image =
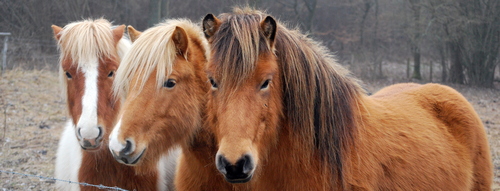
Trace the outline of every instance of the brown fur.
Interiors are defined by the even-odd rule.
[[[126,67],[120,68],[118,78],[114,85],[118,95],[126,98],[121,114],[121,123],[118,140],[133,139],[137,146],[134,152],[140,152],[145,148],[145,152],[136,165],[137,172],[141,174],[149,172],[161,155],[180,144],[184,153],[180,157],[175,180],[176,190],[234,190],[233,186],[225,181],[217,171],[213,163],[216,150],[214,144],[213,135],[202,128],[202,119],[204,118],[205,96],[208,91],[209,86],[205,71],[207,44],[199,27],[186,20],[168,20],[141,33],[136,33],[139,37],[134,43],[132,48],[122,63]],[[174,79],[177,83],[171,90],[159,85],[170,79]],[[159,49],[157,43],[167,46]],[[164,75],[158,75],[158,71],[163,71]],[[160,57],[158,51],[165,55]],[[145,53],[144,49],[149,49]]]
[[[254,157],[257,168],[251,181],[242,185],[255,190],[490,190],[492,178],[492,167],[487,139],[482,123],[472,107],[459,93],[449,87],[433,84],[424,85],[402,84],[391,86],[370,97],[366,96],[355,79],[328,54],[325,48],[296,31],[291,31],[278,23],[275,39],[269,37],[266,13],[248,9],[236,9],[234,13],[221,14],[219,18],[208,16],[210,22],[204,22],[204,27],[217,30],[205,33],[212,49],[211,58],[208,63],[208,74],[218,85],[208,96],[208,124],[219,146],[218,153],[223,154],[233,165],[242,155],[250,153]],[[259,89],[265,79],[272,79],[268,89]]]
[[[111,24],[107,21],[102,19],[71,23],[63,29],[54,25],[52,26],[55,36],[59,43],[59,47],[61,51],[61,74],[66,91],[68,110],[74,124],[76,124],[80,118],[82,107],[82,99],[84,88],[84,74],[79,70],[80,66],[78,61],[87,59],[93,56],[99,57],[98,72],[98,102],[97,106],[98,124],[103,126],[104,134],[103,143],[98,150],[89,152],[83,151],[82,156],[82,163],[79,170],[78,181],[97,185],[114,186],[129,190],[138,189],[156,189],[157,181],[157,173],[153,172],[145,175],[137,175],[132,167],[125,166],[117,163],[109,151],[107,146],[109,134],[114,126],[117,115],[120,108],[120,102],[112,95],[112,85],[114,77],[107,77],[111,71],[115,72],[118,68],[119,64],[118,50],[117,45],[123,34],[125,25],[123,25],[111,30]],[[96,187],[90,187],[80,186],[81,190],[98,190]],[[66,78],[64,72],[69,72],[73,78],[70,79]],[[74,42],[86,42],[79,44]]]
[[[133,26],[128,26],[127,29],[129,37],[129,38],[132,42],[136,41],[139,36],[140,36],[141,32],[136,30]]]

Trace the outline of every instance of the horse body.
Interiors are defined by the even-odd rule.
[[[203,21],[204,30],[212,49],[212,54],[207,67],[207,71],[212,87],[207,104],[207,123],[218,146],[215,161],[217,169],[230,182],[254,190],[489,190],[492,182],[492,167],[488,143],[483,125],[472,107],[463,96],[449,87],[433,84],[422,85],[414,84],[399,84],[388,87],[371,96],[367,96],[358,83],[345,69],[336,63],[322,46],[295,31],[291,31],[280,25],[271,17],[258,11],[237,9],[234,13],[225,13],[218,18],[210,14]]]
[[[136,175],[133,168],[117,163],[107,149],[107,138],[115,122],[120,103],[111,93],[111,87],[115,72],[118,67],[120,58],[130,48],[130,40],[122,38],[124,30],[124,25],[111,29],[111,23],[103,19],[97,19],[71,23],[63,28],[53,25],[52,27],[61,52],[60,63],[60,77],[66,97],[70,119],[66,125],[60,141],[57,153],[55,176],[60,179],[68,179],[72,181],[98,185],[115,186],[126,189],[137,189],[141,188],[150,189],[164,189],[166,176],[171,176],[157,170],[147,175]],[[98,190],[93,187],[84,187],[77,184],[71,184],[59,182],[55,186],[60,190]]]
[[[419,85],[415,84],[397,84],[381,90],[377,93],[370,97],[363,97],[363,105],[359,107],[367,109],[362,112],[361,119],[362,123],[358,135],[359,139],[355,153],[360,153],[351,157],[368,154],[367,158],[372,158],[377,160],[352,160],[358,162],[352,166],[353,182],[360,183],[358,187],[386,189],[404,189],[411,188],[417,190],[439,189],[444,190],[489,190],[492,178],[490,153],[483,125],[473,108],[461,94],[451,88],[436,84]],[[362,170],[369,167],[372,171]],[[365,176],[374,178],[360,178]]]
[[[151,166],[158,160],[159,155],[180,147],[182,151],[179,158],[175,181],[176,190],[233,190],[234,186],[224,181],[222,176],[217,172],[213,163],[213,156],[216,150],[212,134],[202,128],[205,108],[205,95],[209,88],[204,70],[206,59],[207,44],[199,27],[187,20],[168,20],[148,29],[142,33],[129,26],[129,33],[134,41],[131,49],[122,61],[114,86],[115,93],[125,99],[118,122],[110,136],[110,150],[116,160],[127,165],[134,166],[137,173],[141,174],[150,172]]]

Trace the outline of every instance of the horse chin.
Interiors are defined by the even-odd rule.
[[[94,144],[96,145],[91,145],[86,142],[83,142],[83,144],[80,140],[79,143],[79,144],[82,149],[86,151],[93,152],[97,151],[101,148],[101,144],[100,143]]]
[[[90,152],[95,152],[99,150],[101,148],[100,145],[98,145],[94,147],[83,147],[85,146],[80,145],[83,150]]]
[[[226,176],[225,175],[225,180],[229,182],[230,183],[235,184],[242,183],[246,183],[250,181],[252,179],[253,175],[254,174],[249,175],[248,177],[244,178],[235,179],[229,178]]]
[[[129,164],[133,165],[136,165],[142,157],[145,151],[145,149],[143,149],[141,153],[134,159],[136,160],[134,160]]]
[[[132,166],[136,166],[137,164],[140,160],[144,154],[146,149],[143,149],[140,153],[134,156],[127,157],[123,156],[115,156],[115,157],[118,161],[119,162],[126,165]]]

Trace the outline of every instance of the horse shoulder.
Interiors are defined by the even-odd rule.
[[[60,139],[56,157],[55,174],[55,178],[69,181],[78,182],[78,174],[81,164],[82,156],[82,152],[77,139],[75,135],[75,129],[71,122],[72,121],[68,121],[64,128],[64,130]],[[70,190],[75,191],[80,190],[79,184],[72,184],[65,182],[57,181],[56,186],[57,190]]]

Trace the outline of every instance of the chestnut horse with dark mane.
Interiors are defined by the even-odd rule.
[[[233,190],[235,186],[229,184],[217,170],[213,162],[216,151],[216,147],[213,140],[213,135],[202,128],[202,120],[205,115],[205,96],[210,88],[205,71],[205,65],[207,58],[208,45],[199,26],[188,20],[180,19],[167,20],[141,33],[129,25],[129,35],[134,42],[130,50],[121,63],[114,85],[114,92],[125,100],[119,115],[119,120],[110,136],[110,150],[118,161],[127,165],[135,166],[137,173],[141,174],[148,173],[163,153],[178,152],[179,145],[183,152],[180,157],[175,178],[175,189],[179,191],[184,190]]]
[[[168,168],[175,169],[175,165],[168,166],[169,162],[164,160],[157,164],[153,173],[137,175],[132,167],[122,165],[116,162],[107,148],[108,136],[115,123],[116,116],[120,107],[120,101],[115,98],[112,93],[112,85],[117,68],[118,69],[120,60],[130,47],[131,43],[128,39],[122,38],[124,31],[124,25],[112,29],[111,23],[103,18],[95,20],[85,20],[68,24],[63,28],[53,25],[52,27],[61,53],[60,58],[60,76],[67,102],[70,119],[66,125],[60,140],[57,155],[55,173],[55,178],[78,182],[115,187],[119,187],[123,189],[166,190],[168,185],[167,177],[173,177],[173,173],[167,174]],[[99,190],[95,187],[83,186],[58,181],[55,186],[59,190]]]
[[[372,96],[366,95],[355,78],[334,60],[324,47],[296,31],[288,29],[271,17],[261,12],[246,8],[223,14],[218,18],[210,14],[204,18],[203,27],[211,48],[211,56],[208,62],[207,72],[212,86],[207,103],[208,125],[214,134],[218,147],[215,163],[218,169],[228,182],[246,184],[253,190],[490,190],[492,181],[492,165],[486,134],[481,121],[471,105],[460,93],[446,86],[435,84],[399,84],[387,87]]]

